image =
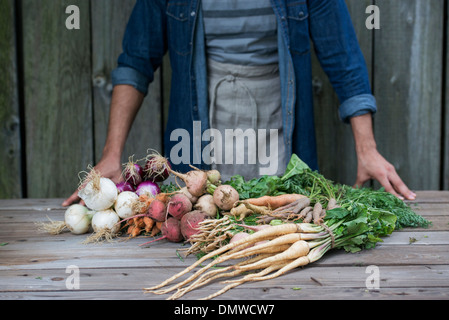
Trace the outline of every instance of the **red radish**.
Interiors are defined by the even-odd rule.
[[[163,182],[169,177],[171,166],[168,159],[155,152],[147,157],[146,164],[144,170],[147,179],[154,182]]]
[[[119,193],[126,191],[135,192],[136,190],[134,186],[130,183],[126,181],[125,181],[117,184],[116,185]]]
[[[180,221],[174,218],[170,217],[162,224],[161,229],[162,237],[140,245],[141,246],[165,239],[166,239],[171,242],[177,243],[182,241],[183,239],[183,235],[181,234]]]
[[[167,215],[167,211],[166,204],[162,201],[156,199],[154,200],[153,200],[149,206],[148,212],[148,216],[155,220],[155,221],[162,222],[166,220]]]
[[[206,192],[207,184],[208,181],[206,172],[199,170],[194,170],[190,171],[185,174],[179,173],[170,169],[170,172],[184,181],[186,185],[188,192],[193,196],[199,197]]]
[[[196,210],[185,214],[181,220],[181,232],[185,240],[189,240],[191,236],[195,235],[195,234],[199,233],[199,229],[200,225],[199,224],[203,221],[209,218],[206,214],[200,211]]]
[[[231,209],[233,208],[235,203],[239,200],[239,195],[238,193],[232,186],[228,185],[219,185],[215,190],[213,194],[215,204],[221,209],[226,211]]]
[[[169,201],[167,205],[167,212],[172,216],[178,220],[181,220],[184,215],[189,212],[192,211],[192,204],[188,197],[185,195],[181,193],[172,196]]]
[[[145,194],[150,197],[152,197],[160,193],[161,192],[160,188],[156,183],[149,181],[144,181],[137,186],[135,193],[140,196],[144,194]]]

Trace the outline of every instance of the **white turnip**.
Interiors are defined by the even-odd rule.
[[[139,197],[136,193],[128,191],[123,191],[125,192],[122,192],[118,195],[114,205],[114,208],[119,217],[123,219],[129,218],[135,215],[135,213],[133,209],[135,207],[137,200],[138,202]]]
[[[99,173],[92,169],[92,170],[81,184],[83,187],[79,190],[78,195],[84,202],[89,209],[96,211],[100,211],[108,209],[112,207],[117,198],[118,192],[116,185],[113,181],[107,178],[101,177]]]
[[[100,233],[103,231],[108,230],[112,234],[116,234],[119,230],[120,226],[118,223],[120,219],[116,212],[111,209],[100,211],[95,213],[92,219],[92,227],[95,233]]]
[[[86,207],[78,204],[74,204],[67,209],[65,213],[65,224],[68,229],[74,234],[78,235],[87,233],[91,225],[92,215]]]

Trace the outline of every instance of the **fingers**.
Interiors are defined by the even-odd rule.
[[[402,200],[416,200],[416,194],[409,189],[399,176],[393,166],[391,166],[384,170],[379,170],[370,176],[359,174],[353,187],[356,188],[361,188],[368,180],[373,179],[377,180],[380,184],[384,187],[385,191],[390,193]]]
[[[375,177],[378,181],[385,189],[385,191],[390,193],[402,200],[415,200],[416,194],[411,191],[405,184],[402,180],[397,173],[394,168],[386,174]]]
[[[78,196],[78,191],[75,191],[71,196],[64,201],[63,200],[62,206],[65,207],[66,207],[74,203],[79,201],[81,199]]]
[[[408,200],[415,200],[416,198],[416,194],[409,189],[396,172],[395,170],[391,175],[390,177],[390,181],[392,185],[392,186],[400,196],[398,197],[404,200],[404,198]]]

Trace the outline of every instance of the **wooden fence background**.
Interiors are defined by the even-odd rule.
[[[109,104],[112,90],[110,76],[120,52],[123,32],[135,0],[0,0],[0,151],[0,198],[33,198],[66,197],[74,191],[78,182],[78,173],[100,159],[105,139]],[[394,164],[403,180],[413,189],[449,189],[449,109],[448,52],[449,33],[447,20],[449,9],[444,0],[347,0],[348,5],[370,73],[373,90],[378,102],[379,110],[374,121],[376,139],[381,153]],[[354,184],[357,166],[352,135],[350,126],[340,123],[337,113],[338,101],[325,75],[314,57],[314,91],[320,167],[323,174],[334,181]],[[162,150],[162,135],[167,107],[170,82],[170,68],[167,60],[157,75],[129,137],[123,161],[130,155],[143,156],[148,148]],[[76,5],[80,8],[81,30],[69,30],[65,28],[66,8],[70,5]],[[364,24],[368,16],[365,9],[373,3],[380,8],[380,30],[368,30]]]

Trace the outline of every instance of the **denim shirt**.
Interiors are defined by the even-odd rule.
[[[351,117],[377,111],[375,99],[372,95],[365,61],[360,49],[347,7],[344,0],[270,0],[278,21],[278,46],[284,133],[284,139],[288,160],[294,152],[314,170],[318,169],[314,120],[312,88],[311,43],[324,70],[328,76],[339,99],[340,105],[338,110],[341,120],[347,123]],[[119,56],[117,68],[112,73],[113,85],[123,84],[132,85],[146,96],[149,84],[153,81],[155,71],[161,66],[164,54],[168,51],[172,70],[172,76],[168,122],[164,138],[165,154],[169,155],[171,151],[180,141],[170,136],[180,128],[188,131],[190,138],[190,164],[204,169],[208,168],[202,162],[201,151],[211,141],[202,141],[201,134],[209,128],[208,109],[206,57],[204,30],[200,0],[138,0],[128,23],[123,41],[123,53]],[[189,169],[188,162],[174,167],[181,172]]]

